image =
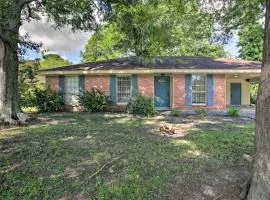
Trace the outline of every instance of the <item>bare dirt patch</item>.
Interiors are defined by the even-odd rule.
[[[207,116],[203,118],[201,118],[195,115],[191,115],[189,116],[174,117],[168,116],[160,116],[156,117],[153,119],[146,120],[146,124],[152,125],[151,126],[151,127],[147,132],[171,138],[180,138],[184,137],[190,133],[194,131],[205,130],[217,130],[222,128],[225,126],[235,124],[240,125],[254,120],[247,118],[235,118],[223,116]],[[171,125],[174,130],[174,134],[168,134],[164,131],[160,131],[160,126],[161,128],[164,124],[168,124]]]
[[[169,192],[167,197],[165,197],[166,199],[181,200],[239,200],[242,189],[244,182],[248,179],[249,175],[249,168],[221,168],[217,169],[211,168],[198,173],[187,176],[184,180],[180,177],[176,177],[172,182],[166,185]]]

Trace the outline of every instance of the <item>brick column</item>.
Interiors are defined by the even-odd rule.
[[[154,98],[154,75],[138,75],[138,92],[142,94],[143,96],[151,98]]]
[[[225,75],[214,75],[214,109],[222,110],[226,109],[226,80]]]
[[[173,92],[172,90],[173,96],[173,103],[172,107],[176,109],[181,109],[185,107],[185,75],[181,74],[175,74],[177,75],[173,75]]]
[[[55,91],[59,91],[59,77],[57,76],[46,76],[46,87],[49,88],[50,88]]]

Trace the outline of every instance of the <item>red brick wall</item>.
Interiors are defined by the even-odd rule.
[[[208,107],[210,106],[201,106],[197,107],[193,106],[185,106],[185,75],[181,74],[172,76],[173,85],[173,89],[172,93],[173,103],[172,108],[181,109],[190,109],[194,110],[199,109],[226,109],[226,80],[225,75],[214,75],[214,106]],[[107,95],[110,95],[110,77],[107,75],[101,75],[99,76],[85,76],[85,89],[89,91],[93,88],[96,88],[106,92]],[[146,75],[138,75],[138,91],[143,95],[147,97],[154,98],[154,75]],[[46,85],[55,91],[59,91],[59,76],[46,76]]]
[[[152,98],[154,97],[154,75],[138,75],[138,92],[142,94],[144,96]]]
[[[107,75],[102,75],[98,76],[85,76],[85,90],[89,91],[93,88],[96,88],[100,90],[105,92],[108,96],[110,93],[110,77]]]
[[[174,103],[173,108],[179,109],[192,110],[206,109],[209,110],[222,110],[226,109],[226,79],[225,75],[218,74],[213,76],[214,80],[214,105],[212,106],[185,106],[185,95],[181,95],[181,94],[185,94],[185,75],[174,75],[173,78],[173,105]],[[178,85],[180,85],[181,82],[182,87]]]
[[[47,76],[46,79],[46,86],[51,88],[52,90],[57,91],[59,90],[59,77],[57,76]]]
[[[225,75],[221,75],[217,74],[219,75],[214,75],[214,108],[222,110],[222,109],[226,109],[226,80]]]
[[[176,74],[178,75],[173,75],[172,79],[173,83],[173,105],[172,107],[176,109],[182,109],[185,105],[185,75],[181,74]]]

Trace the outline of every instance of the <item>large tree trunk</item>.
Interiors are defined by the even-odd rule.
[[[7,29],[1,28],[0,35],[1,35],[0,40],[0,122],[8,123],[10,124],[19,123],[20,119],[20,115],[17,113],[21,113],[19,105],[18,79],[18,57],[17,53],[18,43],[18,27],[14,32],[14,28],[11,32]]]
[[[264,46],[264,53],[262,69],[260,80],[260,84],[258,93],[256,109],[256,139],[255,137],[256,152],[254,160],[253,171],[250,188],[247,199],[250,200],[270,200],[270,0],[266,0],[266,5],[265,27]]]

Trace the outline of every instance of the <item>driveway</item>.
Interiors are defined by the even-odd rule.
[[[256,111],[254,106],[249,106],[251,107],[247,107],[241,108],[240,114],[242,117],[246,117],[254,119],[256,118]]]

